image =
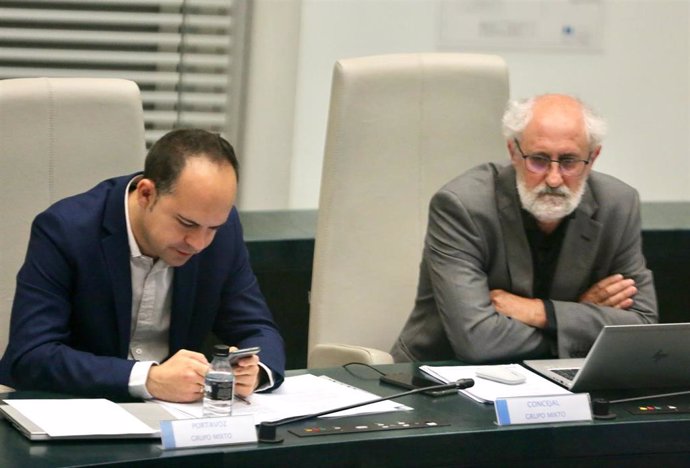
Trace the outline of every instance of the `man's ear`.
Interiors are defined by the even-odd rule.
[[[602,147],[599,145],[592,151],[590,159],[590,165],[592,165],[599,155]]]
[[[156,189],[155,184],[151,179],[142,178],[137,184],[136,190],[137,194],[137,200],[139,205],[143,208],[152,207],[156,200]]]
[[[511,163],[516,167],[519,162],[519,158],[516,157],[516,149],[515,144],[513,140],[509,139],[506,144],[509,153],[509,157],[511,161]]]

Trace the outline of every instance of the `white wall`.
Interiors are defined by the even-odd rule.
[[[690,200],[690,3],[686,0],[604,0],[604,25],[603,50],[598,53],[463,50],[462,52],[486,52],[499,54],[508,62],[511,78],[511,96],[522,97],[545,92],[563,92],[575,94],[593,105],[608,119],[610,130],[597,165],[598,170],[613,174],[638,188],[644,201]],[[242,194],[241,207],[246,210],[283,209],[309,209],[318,207],[319,185],[333,63],[339,58],[388,53],[437,51],[438,2],[434,0],[304,0],[300,2],[277,0],[254,0],[264,11],[291,10],[281,16],[282,21],[292,25],[281,47],[268,51],[264,47],[261,60],[253,60],[251,72],[255,82],[250,92],[265,99],[249,102],[248,110],[254,118],[248,120],[247,134],[271,138],[270,129],[280,128],[282,141],[292,146],[276,148],[266,144],[246,145],[244,151],[245,168],[260,167],[243,174],[243,185],[252,187]],[[279,83],[294,84],[294,94],[283,88],[278,100],[267,100]],[[275,31],[255,29],[252,37],[275,37]],[[283,71],[295,71],[294,77],[276,73],[276,62],[283,61]],[[275,190],[276,178],[280,180],[280,190]],[[282,103],[291,108],[278,108]],[[295,43],[297,50],[289,49]]]

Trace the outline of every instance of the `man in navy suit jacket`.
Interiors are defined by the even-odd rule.
[[[227,344],[239,347],[261,346],[260,355],[242,359],[235,367],[237,393],[245,396],[254,391],[276,388],[283,380],[285,359],[283,343],[250,266],[235,202],[238,181],[237,162],[232,146],[218,135],[190,129],[169,132],[152,147],[146,159],[144,172],[107,180],[87,192],[57,202],[34,219],[26,259],[18,275],[11,320],[9,344],[0,363],[0,382],[18,389],[37,389],[93,396],[157,398],[170,401],[189,402],[201,399],[208,360],[198,351],[210,330]]]

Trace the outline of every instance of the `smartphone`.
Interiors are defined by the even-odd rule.
[[[386,383],[407,389],[414,389],[427,387],[444,384],[442,382],[417,374],[412,374],[402,372],[404,373],[396,373],[386,374],[380,377],[380,381]],[[458,390],[454,388],[443,390],[432,390],[421,392],[433,396],[442,396],[446,395],[457,394]]]
[[[252,347],[241,349],[236,350],[229,353],[229,359],[232,364],[236,363],[239,359],[246,357],[251,356],[260,352],[261,348],[257,346],[258,347]]]

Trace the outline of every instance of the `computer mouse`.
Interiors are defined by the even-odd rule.
[[[476,376],[485,379],[509,385],[516,385],[525,382],[525,376],[522,374],[508,367],[498,365],[496,366],[487,366],[475,371]]]

